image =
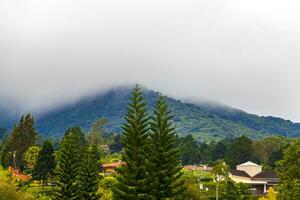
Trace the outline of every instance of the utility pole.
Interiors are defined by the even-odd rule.
[[[219,186],[219,182],[217,180],[216,187],[216,200],[218,200],[218,196]]]

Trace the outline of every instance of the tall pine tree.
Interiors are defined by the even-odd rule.
[[[14,157],[15,157],[15,162],[17,166],[13,166],[16,167],[21,167],[21,169],[24,165],[24,154],[29,147],[35,144],[37,134],[34,127],[34,119],[32,115],[31,114],[27,114],[24,118],[22,115],[19,124],[14,127],[11,135],[8,141],[9,150]]]
[[[33,173],[32,175],[34,179],[42,180],[43,182],[54,175],[54,171],[56,163],[55,162],[54,150],[52,145],[50,141],[46,140],[43,145],[38,155],[38,157],[36,165],[34,166]]]
[[[151,195],[153,198],[158,200],[163,199],[183,199],[184,185],[183,187],[184,181],[180,179],[182,174],[180,164],[180,154],[179,150],[176,146],[176,140],[174,131],[174,127],[171,121],[172,116],[168,110],[168,107],[164,98],[160,96],[157,101],[154,111],[154,115],[150,123],[152,132],[150,133],[151,139],[151,144],[152,144],[150,160],[152,165],[150,174],[151,178],[150,186]]]
[[[56,173],[56,177],[57,187],[55,188],[54,199],[57,200],[70,200],[79,198],[79,192],[78,177],[80,172],[83,147],[84,143],[84,136],[80,128],[75,127],[68,130],[65,134],[62,140],[61,144],[61,148],[59,152]]]
[[[147,169],[148,165],[149,141],[149,118],[146,111],[147,109],[146,104],[142,95],[141,89],[137,85],[133,90],[129,105],[127,109],[127,113],[125,116],[126,123],[123,126],[123,134],[121,140],[121,142],[124,147],[123,160],[126,164],[122,166],[119,170],[120,176],[119,174],[118,181],[119,183],[114,193],[116,199],[132,200],[149,199],[148,176],[149,178]]]
[[[100,168],[99,162],[100,156],[99,151],[95,145],[91,146],[88,146],[85,151],[84,154],[84,160],[82,161],[79,178],[79,195],[80,199],[85,200],[97,200],[102,196],[97,193],[99,186],[99,182],[100,176],[99,178]]]

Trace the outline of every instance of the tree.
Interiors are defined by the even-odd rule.
[[[190,164],[198,164],[201,160],[201,154],[200,149],[197,143],[193,137],[193,136],[189,134],[185,137],[179,138],[178,141],[180,147],[181,153],[181,161],[183,165]]]
[[[9,145],[8,147],[7,139],[4,139],[0,147],[1,148],[0,151],[0,164],[3,166],[1,167],[7,168],[9,166],[10,162]]]
[[[57,200],[64,199],[62,200],[71,199],[75,199],[79,198],[79,194],[78,177],[80,170],[80,165],[82,157],[82,150],[84,143],[84,136],[80,128],[74,127],[76,128],[71,128],[65,133],[61,143],[61,148],[59,152],[56,173],[56,180],[57,186],[54,195],[54,199]]]
[[[31,146],[31,148],[30,146],[26,152],[25,152],[24,156],[24,160],[26,165],[29,169],[33,169],[35,167],[38,157],[40,149],[40,147],[36,146]]]
[[[4,142],[7,137],[9,133],[8,129],[5,127],[0,127],[0,145],[2,140],[3,143],[3,140]]]
[[[201,161],[199,162],[204,163],[209,163],[207,162],[211,161],[211,151],[212,153],[211,146],[213,145],[208,145],[208,144],[204,142],[200,144],[200,155]]]
[[[91,131],[89,133],[86,138],[87,139],[87,143],[92,145],[96,145],[104,144],[104,138],[105,134],[104,127],[106,125],[107,121],[108,120],[104,118],[100,118],[102,119],[99,119],[93,123],[92,123],[91,127]]]
[[[80,171],[79,180],[79,195],[80,199],[85,200],[97,200],[102,196],[97,193],[99,186],[99,182],[100,178],[99,176],[100,170],[100,166],[99,162],[100,156],[98,150],[96,146],[91,146],[87,147],[84,153],[84,158],[82,162]]]
[[[151,127],[152,133],[150,134],[152,147],[150,159],[152,165],[151,169],[153,169],[151,175],[152,175],[151,179],[150,188],[152,197],[158,200],[162,199],[175,198],[182,198],[184,187],[183,188],[184,181],[180,178],[182,175],[180,164],[180,154],[179,150],[176,146],[174,131],[175,127],[173,125],[171,121],[172,117],[169,111],[166,103],[164,98],[160,96],[155,106],[154,115],[150,123]]]
[[[15,156],[17,163],[20,167],[24,167],[24,162],[23,157],[24,159],[24,154],[29,147],[34,145],[36,138],[37,134],[34,127],[34,119],[32,115],[28,114],[24,117],[22,114],[20,121],[18,125],[14,126],[12,133],[8,141],[9,151]],[[13,166],[16,167],[18,166]]]
[[[270,187],[268,191],[268,193],[267,197],[260,197],[259,200],[276,200],[276,194],[273,188],[274,187]]]
[[[276,162],[283,159],[283,150],[287,148],[287,145],[283,146],[282,146],[278,149],[273,152],[272,153],[269,157],[268,160],[268,165],[273,169],[275,168],[276,164]]]
[[[121,139],[121,143],[124,147],[123,160],[126,164],[119,168],[119,174],[118,179],[119,183],[114,193],[116,199],[133,199],[137,200],[142,199],[147,199],[149,194],[147,182],[148,174],[147,169],[148,163],[148,154],[150,150],[149,145],[149,118],[146,111],[147,109],[146,104],[142,95],[141,89],[137,85],[133,90],[129,105],[127,108],[127,113],[125,116],[126,123],[123,126],[123,134]]]
[[[114,136],[112,144],[109,145],[109,148],[112,153],[120,152],[123,148],[123,145],[120,143],[121,137],[120,135],[115,135],[117,136]]]
[[[233,180],[229,179],[227,179],[225,183],[225,191],[222,192],[222,199],[227,200],[242,200],[242,194],[240,189],[238,185],[239,184],[236,184]]]
[[[226,154],[227,149],[223,142],[218,142],[217,144],[212,151],[212,160],[214,161],[222,159],[224,159]]]
[[[288,140],[282,136],[269,136],[271,137],[267,137],[263,139],[262,138],[262,142],[265,147],[266,155],[268,157],[275,151],[276,151],[282,147],[282,146],[286,146],[288,142]]]
[[[279,193],[280,199],[287,200],[293,200],[300,199],[300,168],[299,170],[300,162],[300,139],[298,138],[285,150],[284,151],[284,156],[282,160],[278,161],[276,168],[276,171],[278,175],[280,180],[279,185]]]
[[[56,163],[55,162],[54,150],[52,145],[50,141],[46,140],[43,145],[41,150],[39,152],[36,164],[33,170],[33,178],[36,179],[42,180],[42,182],[43,182],[54,175],[54,171]]]
[[[227,180],[229,173],[229,166],[225,164],[225,162],[221,160],[213,167],[213,171],[212,172],[214,181],[216,184],[216,200],[218,200],[219,194],[219,190],[220,182]]]
[[[226,156],[225,161],[229,164],[231,168],[233,168],[238,164],[251,160],[252,156],[252,140],[247,137],[243,135],[243,136],[240,137],[235,139],[235,141],[231,144]]]
[[[261,163],[265,164],[267,162],[268,156],[266,150],[267,152],[265,144],[261,141],[263,140],[257,140],[252,143],[253,157],[255,159]]]

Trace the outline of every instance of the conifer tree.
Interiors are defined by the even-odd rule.
[[[9,151],[13,154],[15,155],[16,160],[17,164],[21,167],[24,166],[24,162],[23,157],[24,159],[24,154],[29,147],[35,144],[37,134],[34,127],[34,119],[32,115],[28,114],[25,116],[22,115],[19,124],[14,126],[12,133],[8,141]]]
[[[86,148],[86,149],[83,156],[84,156],[84,160],[82,161],[79,178],[79,195],[80,199],[85,200],[97,200],[102,196],[97,193],[99,186],[99,179],[100,167],[99,162],[98,164],[100,158],[98,148],[94,145]]]
[[[133,90],[129,105],[127,109],[127,113],[125,116],[126,123],[123,126],[123,134],[121,140],[121,142],[124,147],[123,160],[126,164],[122,166],[119,170],[120,174],[118,178],[119,183],[114,193],[116,199],[132,200],[149,199],[148,181],[147,183],[148,175],[147,169],[148,163],[149,141],[149,118],[146,111],[146,104],[142,95],[141,89],[137,85]]]
[[[32,175],[34,179],[38,179],[44,181],[53,176],[56,163],[55,162],[54,150],[52,145],[50,141],[46,140],[43,145],[41,150],[39,152],[37,162],[35,166],[34,165],[33,173]]]
[[[151,196],[158,200],[163,199],[182,199],[184,190],[184,181],[180,178],[182,174],[180,164],[180,154],[179,150],[176,146],[176,140],[174,131],[174,127],[171,121],[172,117],[168,109],[165,99],[161,96],[157,100],[154,111],[154,115],[150,123],[152,132],[150,133],[151,138],[151,142],[152,146],[150,159],[152,166],[150,169],[154,169],[150,173],[151,179],[150,186]]]
[[[75,127],[68,130],[65,134],[62,140],[61,144],[61,148],[59,152],[56,173],[57,177],[56,178],[57,186],[55,190],[54,197],[55,200],[64,200],[79,199],[79,193],[78,176],[80,171],[82,155],[83,146],[85,142],[83,141],[84,136],[80,128]]]

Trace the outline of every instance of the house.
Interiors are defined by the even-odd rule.
[[[184,169],[189,171],[198,170],[211,172],[213,168],[209,166],[205,165],[197,165],[199,166],[195,165],[187,165],[182,167],[184,168]]]
[[[120,161],[116,162],[106,164],[102,164],[102,167],[104,171],[104,174],[110,174],[114,172],[116,168],[121,166],[121,165],[125,164],[124,162]]]
[[[230,178],[234,181],[238,183],[250,184],[251,186],[251,190],[254,194],[259,195],[264,194],[268,191],[269,187],[273,186],[278,184],[279,180],[278,176],[276,175],[274,171],[262,171],[262,166],[256,164],[252,162],[249,161],[242,164],[236,166],[236,170],[230,170],[229,175]]]

